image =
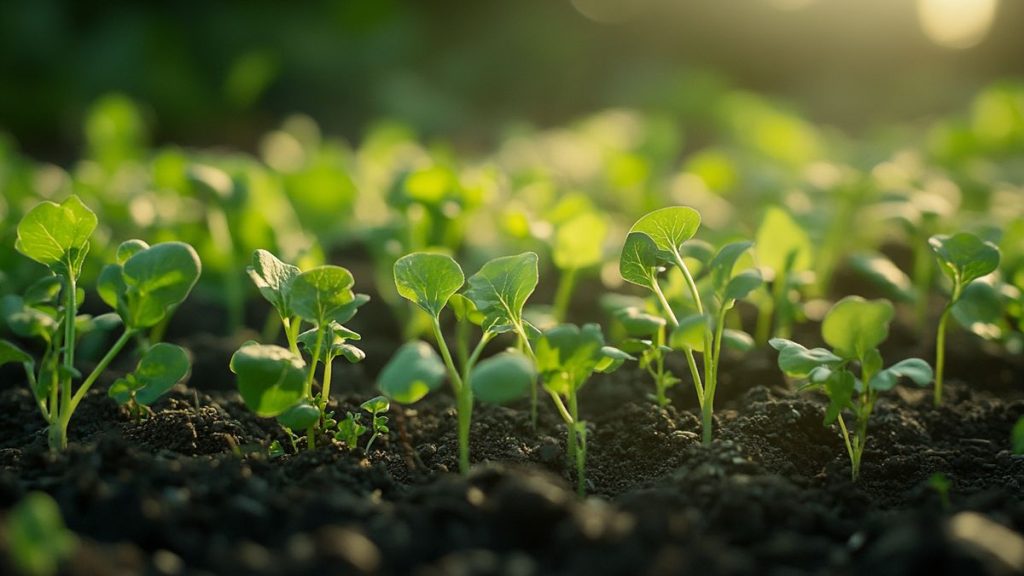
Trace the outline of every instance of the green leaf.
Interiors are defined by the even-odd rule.
[[[603,261],[603,250],[604,242],[607,232],[607,220],[602,216],[591,212],[587,212],[574,217],[558,227],[555,235],[553,251],[553,261],[558,268],[563,270],[572,269],[580,269],[599,264]]]
[[[106,302],[110,294],[122,289],[118,295],[115,308],[130,328],[144,328],[153,326],[162,321],[171,310],[185,299],[197,282],[201,272],[200,260],[194,249],[190,245],[180,242],[167,242],[158,244],[137,253],[126,260],[120,272],[120,283],[114,278],[117,268],[108,266],[101,275],[101,295]]]
[[[577,389],[582,386],[603,359],[602,348],[604,344],[604,338],[599,326],[595,324],[587,324],[580,328],[572,324],[563,324],[543,332],[535,344],[536,365],[546,389],[565,396],[572,389]]]
[[[726,302],[744,298],[752,291],[761,286],[763,281],[760,271],[756,269],[747,269],[730,279],[723,292],[723,298]]]
[[[367,427],[360,423],[360,415],[349,412],[346,417],[338,423],[338,431],[335,436],[336,439],[345,443],[350,450],[354,450],[357,446],[358,438],[367,432]]]
[[[706,331],[710,325],[710,320],[707,316],[698,314],[693,314],[679,320],[679,325],[673,329],[669,339],[669,343],[672,348],[678,350],[684,350],[688,348],[694,351],[704,353],[704,336]]]
[[[384,395],[401,404],[410,404],[418,401],[441,385],[447,373],[445,365],[435,350],[424,341],[414,341],[403,344],[382,370],[378,378],[378,387]]]
[[[832,347],[836,354],[849,359],[863,359],[868,352],[874,349],[886,339],[894,311],[892,304],[887,300],[881,299],[869,301],[857,296],[848,296],[836,303],[826,315],[822,325],[822,337]]]
[[[869,387],[875,390],[882,391],[891,390],[900,378],[904,377],[908,378],[917,385],[923,387],[931,383],[933,378],[933,371],[931,367],[926,361],[916,358],[910,358],[899,362],[884,370],[878,372],[869,382]]]
[[[394,265],[394,279],[398,293],[418,306],[436,319],[451,297],[461,289],[465,281],[464,273],[458,263],[448,255],[422,252],[416,252],[399,258]]]
[[[454,312],[456,317],[459,322],[468,321],[473,324],[478,325],[482,324],[484,320],[484,315],[478,311],[474,302],[462,294],[453,294],[448,303]]]
[[[345,322],[354,314],[349,306],[357,299],[351,289],[355,283],[351,273],[343,267],[332,265],[322,265],[301,273],[292,280],[289,291],[289,303],[295,314],[320,326],[340,318]]]
[[[138,239],[130,239],[120,244],[117,249],[115,259],[118,264],[124,264],[129,258],[142,251],[150,248],[150,245],[143,241]]]
[[[50,576],[57,573],[60,564],[71,556],[77,546],[77,539],[73,532],[66,528],[58,505],[48,494],[41,492],[32,492],[27,495],[10,510],[6,520],[8,552],[16,570],[22,574],[36,576]]]
[[[29,306],[54,303],[58,297],[63,285],[62,281],[60,277],[51,275],[41,278],[28,287],[23,294],[23,298],[24,304]]]
[[[644,233],[629,233],[627,237],[620,256],[619,269],[621,277],[631,283],[645,287],[650,289],[654,284],[660,266],[657,246],[652,238]]]
[[[1011,437],[1011,442],[1013,453],[1019,455],[1024,454],[1024,416],[1021,416],[1012,428]]]
[[[779,338],[773,338],[768,342],[772,347],[779,351],[778,366],[785,373],[790,376],[800,378],[806,377],[816,368],[820,366],[835,366],[844,362],[842,358],[823,348],[808,349],[798,343]]]
[[[833,423],[838,417],[843,409],[851,406],[853,393],[856,387],[856,381],[852,373],[846,370],[841,370],[833,373],[825,383],[825,391],[829,399],[829,405],[826,410],[824,422],[827,425]]]
[[[676,253],[681,253],[683,243],[693,237],[699,228],[701,221],[700,214],[692,208],[684,206],[678,206],[659,209],[648,213],[642,217],[634,224],[628,233],[644,233],[654,241],[660,258],[671,261]]]
[[[4,340],[0,340],[0,366],[12,362],[23,363],[32,363],[33,359],[29,354],[11,342]]]
[[[712,285],[717,292],[723,292],[733,277],[733,271],[738,260],[753,246],[753,242],[745,241],[741,242],[735,242],[727,244],[721,248],[708,265],[711,275]]]
[[[22,298],[15,295],[7,295],[0,299],[0,314],[7,325],[14,334],[23,338],[31,338],[38,337],[50,341],[53,333],[59,328],[56,318],[56,311],[49,313],[34,307],[26,306]]]
[[[387,397],[383,396],[377,396],[364,402],[360,406],[361,409],[375,416],[381,413],[387,412],[390,408],[390,403]]]
[[[914,301],[917,297],[914,287],[910,278],[890,260],[881,254],[871,253],[860,253],[850,256],[849,261],[852,268],[874,284],[882,288],[889,297],[905,302]]]
[[[471,383],[475,396],[485,402],[500,404],[506,403],[523,397],[528,393],[536,377],[536,371],[534,365],[523,353],[516,351],[507,351],[481,361],[471,372]]]
[[[89,240],[98,223],[96,215],[76,195],[72,195],[59,205],[48,201],[41,202],[24,215],[17,228],[16,249],[27,257],[52,268],[59,264],[65,264],[69,262],[79,262],[88,250]],[[74,272],[77,276],[77,266],[73,266]]]
[[[189,374],[190,363],[187,353],[181,347],[166,343],[159,343],[150,347],[139,361],[135,371],[125,378],[118,381],[118,385],[111,387],[108,394],[121,405],[134,398],[138,404],[147,406],[153,403]]]
[[[284,348],[272,345],[249,344],[242,347],[231,357],[230,368],[237,376],[238,389],[247,407],[261,417],[274,417],[281,414],[303,399],[305,380],[305,365],[301,359]]]
[[[619,310],[615,314],[615,319],[621,323],[630,337],[647,337],[656,334],[662,327],[666,326],[667,322],[664,318],[644,312],[640,308],[630,307]]]
[[[1004,305],[998,289],[990,283],[983,281],[979,281],[968,284],[952,307],[952,315],[960,325],[981,337],[988,339],[999,339],[1004,333]]]
[[[289,295],[292,282],[301,272],[299,268],[283,262],[266,250],[258,249],[253,253],[251,266],[247,267],[246,271],[264,298],[272,304],[282,318],[288,318],[294,315],[289,304]]]
[[[759,263],[778,274],[788,270],[797,271],[807,270],[811,267],[812,245],[809,237],[802,227],[784,210],[775,206],[769,207],[756,234],[757,258]]]
[[[637,358],[618,348],[610,346],[603,346],[601,349],[601,357],[594,370],[603,373],[610,373],[616,370],[624,364],[628,360],[636,361]]]
[[[518,255],[496,258],[489,261],[475,274],[468,279],[468,288],[465,294],[485,317],[482,325],[486,331],[502,325],[518,326],[522,324],[522,313],[524,305],[538,284],[538,255],[532,252],[525,252]]]
[[[278,422],[283,426],[291,430],[305,430],[315,425],[320,418],[320,410],[308,399],[303,399],[287,409],[277,416]]]
[[[958,286],[962,288],[972,281],[995,271],[998,266],[1000,258],[999,249],[993,244],[969,233],[962,232],[952,235],[936,235],[929,238],[929,247],[937,258],[944,273]]]
[[[747,352],[751,350],[755,347],[755,339],[749,334],[741,330],[725,328],[722,334],[722,341],[724,345],[741,352]]]

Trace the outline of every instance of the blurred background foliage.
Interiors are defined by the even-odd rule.
[[[6,0],[0,24],[0,125],[30,156],[66,164],[101,127],[80,128],[90,106],[109,92],[123,93],[142,105],[142,119],[155,144],[222,145],[248,150],[287,115],[300,111],[316,119],[324,132],[358,141],[378,118],[399,120],[426,138],[442,136],[462,149],[489,148],[520,121],[549,127],[613,105],[678,115],[700,116],[726,86],[779,96],[815,119],[855,131],[909,121],[961,108],[979,88],[999,78],[1024,74],[1024,1],[1004,0],[532,0],[509,2],[453,0],[311,0],[302,2],[181,0],[176,2]],[[981,19],[974,32],[943,32],[943,8],[956,25]]]

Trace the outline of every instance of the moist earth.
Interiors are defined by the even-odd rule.
[[[195,370],[207,379],[176,387],[148,418],[134,419],[97,390],[88,395],[72,422],[68,452],[52,456],[28,389],[9,377],[0,389],[0,508],[8,509],[30,490],[51,493],[83,544],[63,569],[66,574],[559,574],[592,576],[596,574],[1013,574],[1024,561],[1024,458],[1010,452],[1010,430],[1023,411],[1020,357],[981,356],[969,346],[953,349],[946,404],[935,409],[929,391],[902,388],[877,403],[859,481],[854,484],[838,431],[823,425],[823,399],[791,391],[778,373],[771,352],[756,352],[723,364],[713,445],[702,447],[694,391],[684,382],[671,390],[672,405],[659,409],[649,399],[652,383],[637,369],[594,378],[581,394],[581,411],[588,422],[587,499],[576,498],[574,471],[565,461],[565,431],[551,407],[542,404],[537,428],[531,425],[528,405],[475,407],[472,434],[473,472],[459,477],[453,399],[441,392],[411,407],[391,406],[391,434],[377,441],[369,455],[323,437],[316,450],[295,452],[275,421],[256,418],[243,405],[228,374]],[[374,391],[361,366],[337,370],[335,412],[355,411]],[[217,365],[235,344],[203,336],[196,362]],[[928,481],[938,472],[951,480],[947,503]],[[272,458],[266,446],[279,439],[288,453]]]

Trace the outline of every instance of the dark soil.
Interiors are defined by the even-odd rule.
[[[822,399],[790,392],[776,370],[772,353],[762,351],[727,363],[720,387],[714,445],[701,447],[693,390],[686,381],[672,390],[673,405],[659,410],[649,402],[650,380],[634,370],[592,380],[580,403],[589,424],[587,474],[589,499],[575,498],[573,472],[565,463],[565,430],[550,407],[542,403],[539,428],[531,428],[527,406],[475,408],[472,440],[475,469],[468,478],[458,476],[455,418],[451,396],[439,393],[413,407],[391,409],[391,436],[378,442],[369,455],[323,440],[317,450],[271,458],[265,449],[274,438],[291,447],[273,421],[256,418],[243,407],[223,366],[236,343],[202,338],[187,342],[197,353],[196,372],[209,380],[175,388],[148,419],[136,421],[95,390],[72,420],[70,449],[62,455],[49,455],[41,421],[24,386],[11,379],[0,390],[0,508],[7,509],[30,490],[43,490],[57,498],[67,523],[84,542],[65,569],[68,574],[498,574],[781,574],[1001,574],[1019,571],[1024,539],[1024,458],[1009,452],[1010,429],[1024,411],[1024,373],[1020,358],[999,358],[953,340],[946,405],[936,410],[928,392],[900,388],[876,406],[860,481],[853,483],[838,431],[822,425]],[[361,367],[337,370],[337,411],[353,410],[373,392]],[[927,481],[938,472],[952,481],[948,510]]]

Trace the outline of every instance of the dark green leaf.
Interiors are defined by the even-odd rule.
[[[320,418],[320,411],[309,399],[303,399],[277,416],[278,422],[283,426],[291,430],[305,430],[315,425]]]
[[[475,395],[482,401],[497,404],[503,404],[521,398],[528,393],[536,377],[536,371],[533,364],[523,353],[516,351],[504,352],[482,361],[471,372],[471,384]]]
[[[446,369],[442,360],[430,345],[421,341],[412,341],[401,346],[381,372],[378,378],[378,387],[384,395],[401,404],[410,404],[418,401],[431,391],[439,387],[446,376]]]
[[[249,344],[242,347],[232,356],[230,368],[237,376],[237,384],[241,395],[247,406],[261,417],[276,417],[303,399],[305,383],[305,363],[287,349],[272,345]]]

